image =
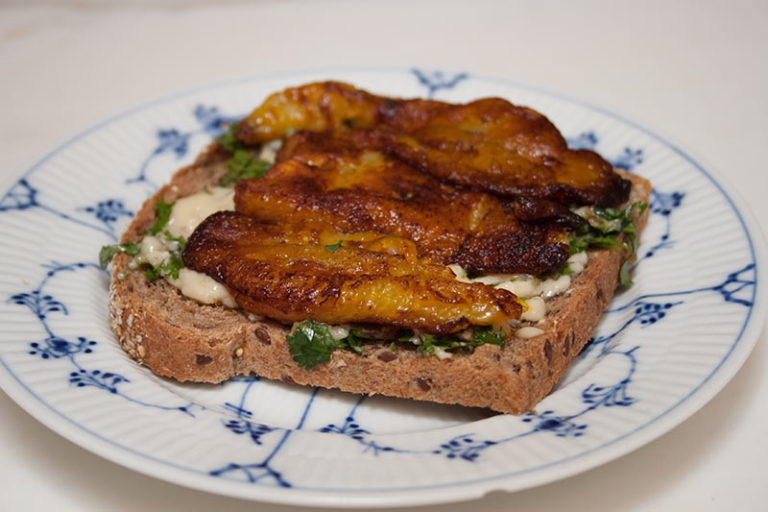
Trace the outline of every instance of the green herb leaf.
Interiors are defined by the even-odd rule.
[[[217,138],[218,143],[229,152],[233,153],[237,150],[242,148],[242,144],[235,136],[235,132],[237,128],[239,123],[234,123],[229,126],[227,130],[218,137]]]
[[[161,275],[159,270],[153,266],[146,264],[144,268],[145,272],[145,276],[147,280],[152,281],[160,277],[160,275]]]
[[[341,348],[338,343],[330,333],[327,325],[310,319],[302,322],[295,328],[294,332],[286,336],[286,340],[289,345],[291,354],[295,362],[301,367],[307,369],[311,369],[330,360],[331,355],[336,349]]]
[[[498,332],[494,331],[491,327],[475,327],[473,333],[473,338],[471,343],[473,346],[477,346],[485,344],[492,344],[502,346],[504,345],[504,333],[500,331]]]
[[[180,269],[184,267],[184,263],[179,251],[172,251],[170,254],[170,258],[163,262],[159,269],[160,274],[165,277],[171,276],[174,279],[178,279]]]
[[[116,255],[123,252],[133,256],[137,255],[140,251],[139,245],[133,242],[129,241],[122,244],[107,245],[102,247],[99,253],[99,263],[102,269],[106,269],[109,264]]]
[[[360,344],[360,341],[363,337],[356,331],[352,330],[347,337],[339,341],[343,348],[355,352],[359,354],[364,354],[364,351]]]
[[[264,176],[271,166],[268,161],[254,158],[249,151],[242,149],[236,149],[232,157],[224,163],[228,171],[220,180],[220,185],[226,186],[244,179],[253,178],[259,178]]]
[[[186,243],[186,239],[182,236],[173,236],[169,231],[165,230],[163,234],[168,242],[176,242],[179,250],[183,250]]]
[[[342,246],[342,241],[338,241],[337,243],[325,246],[325,250],[332,253],[334,252]]]
[[[636,202],[629,205],[624,209],[592,207],[581,207],[572,211],[586,220],[588,225],[572,230],[570,237],[570,255],[584,251],[591,247],[606,248],[618,247],[628,252],[628,261],[633,256],[637,249],[637,239],[634,219],[645,211],[648,205],[643,202]],[[629,286],[633,283],[629,275],[630,266],[627,260],[620,269],[619,281],[622,286]],[[629,240],[629,244],[618,239],[623,235]]]
[[[161,198],[155,203],[154,207],[156,216],[156,223],[145,232],[148,234],[155,235],[162,231],[168,222],[175,202],[167,203]]]
[[[434,335],[428,334],[423,334],[421,345],[418,345],[417,349],[421,354],[431,355],[435,353],[435,347],[437,339]]]
[[[629,260],[627,260],[621,265],[619,273],[619,281],[620,285],[627,287],[632,286],[633,282],[630,275],[631,266]]]
[[[102,269],[106,269],[107,267],[114,257],[116,255],[122,251],[120,245],[107,245],[103,246],[99,252],[99,264]]]

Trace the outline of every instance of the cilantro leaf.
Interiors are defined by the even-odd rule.
[[[325,250],[332,253],[334,252],[342,246],[342,241],[338,241],[337,243],[325,246]]]
[[[572,211],[586,220],[587,224],[574,229],[570,235],[570,255],[584,251],[591,247],[610,248],[619,247],[627,252],[628,258],[620,269],[619,281],[622,286],[630,286],[632,281],[629,275],[630,266],[628,262],[637,251],[637,239],[634,219],[643,213],[647,207],[647,203],[637,201],[629,205],[625,209],[593,207],[581,207]],[[619,239],[622,235],[629,239],[629,244]]]
[[[437,338],[433,335],[429,334],[425,334],[422,338],[421,344],[417,348],[418,351],[423,354],[430,355],[435,353],[435,349]]]
[[[179,251],[172,251],[168,259],[160,265],[159,270],[160,274],[165,277],[169,276],[174,279],[178,279],[180,269],[184,267],[184,263]]]
[[[301,367],[307,369],[311,369],[330,360],[331,355],[336,349],[341,348],[339,342],[333,338],[326,324],[309,319],[302,322],[295,328],[294,332],[285,337],[290,348],[290,352],[295,362]]]
[[[154,207],[156,216],[156,223],[145,232],[148,234],[155,235],[162,231],[168,222],[175,202],[166,203],[162,197],[155,203]]]
[[[109,264],[116,255],[123,252],[133,256],[137,255],[140,251],[139,245],[128,240],[126,243],[103,246],[99,252],[99,264],[102,269],[106,269]]]
[[[504,345],[505,334],[501,331],[495,331],[490,327],[475,327],[473,331],[473,338],[471,342],[472,346],[477,346],[485,344],[492,344],[502,346]]]
[[[254,158],[249,151],[242,149],[236,149],[232,157],[224,163],[228,171],[220,180],[220,185],[226,186],[244,179],[253,178],[259,178],[264,176],[271,166],[268,161]]]
[[[340,345],[345,349],[355,352],[359,354],[365,353],[360,344],[360,340],[365,337],[360,335],[357,331],[351,330],[346,338],[340,341]]]
[[[153,281],[161,276],[160,271],[155,267],[151,265],[147,264],[144,268],[145,272],[145,276],[148,281]]]
[[[116,255],[122,251],[119,245],[105,245],[100,249],[99,254],[99,264],[102,269],[106,269],[109,264]]]
[[[218,142],[223,148],[232,153],[239,149],[242,149],[242,144],[235,136],[235,132],[237,129],[239,123],[232,123],[225,132],[220,135],[217,139]]]
[[[173,236],[169,231],[165,230],[163,234],[168,242],[175,242],[177,245],[179,250],[183,250],[186,244],[186,239],[182,236]]]
[[[631,266],[629,260],[627,260],[621,265],[619,273],[619,282],[621,286],[629,287],[632,286],[633,282],[631,278],[630,273]]]

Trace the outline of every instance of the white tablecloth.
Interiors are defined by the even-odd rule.
[[[4,187],[53,146],[104,118],[151,99],[202,84],[259,72],[334,67],[414,66],[481,73],[538,86],[605,107],[666,137],[734,184],[758,219],[768,219],[768,184],[765,150],[768,145],[768,4],[764,2],[576,2],[410,1],[372,2],[334,0],[205,4],[201,2],[163,1],[126,4],[94,1],[13,3],[0,7],[0,184]],[[566,507],[598,511],[768,510],[764,462],[768,457],[768,407],[766,331],[741,371],[714,400],[676,429],[629,455],[573,478],[518,493],[493,493],[479,501],[418,509],[428,511],[554,510]],[[229,510],[290,511],[293,507],[252,503],[191,490],[146,477],[87,452],[47,429],[0,392],[0,509],[75,511],[106,510]]]

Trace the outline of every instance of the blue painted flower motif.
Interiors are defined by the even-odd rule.
[[[685,194],[682,192],[677,191],[669,193],[662,193],[655,189],[651,193],[651,201],[649,206],[649,210],[654,213],[664,216],[668,216],[676,209],[680,207]]]
[[[593,150],[597,147],[598,139],[594,131],[585,131],[574,137],[566,138],[566,143],[570,149],[586,149]]]
[[[630,304],[620,308],[608,310],[607,313],[611,313],[633,307],[633,315],[623,323],[620,327],[609,334],[590,339],[580,352],[582,356],[597,346],[602,345],[600,355],[605,355],[611,350],[612,346],[611,342],[622,332],[632,325],[633,323],[638,322],[643,327],[651,325],[666,317],[670,309],[683,303],[682,301],[657,303],[647,301],[642,298],[638,298]]]
[[[0,200],[0,212],[15,210],[23,210],[31,207],[38,206],[37,197],[37,190],[29,184],[25,178],[21,178]]]
[[[741,269],[728,275],[723,283],[712,288],[712,290],[720,293],[725,301],[740,304],[749,307],[753,305],[751,298],[746,298],[752,296],[752,292],[757,283],[756,274],[756,267],[754,263],[750,263]]]
[[[41,320],[45,320],[47,315],[53,312],[61,312],[66,315],[68,310],[65,305],[48,294],[43,294],[39,289],[29,292],[25,292],[16,294],[10,297],[9,301],[19,305],[23,305],[27,307]]]
[[[175,128],[161,128],[156,131],[158,142],[154,149],[143,161],[136,176],[126,180],[126,184],[144,183],[153,191],[159,187],[149,179],[148,174],[152,162],[158,157],[165,154],[172,153],[179,159],[187,155],[189,148],[189,143],[192,137],[203,134],[209,137],[216,137],[224,131],[226,125],[236,121],[238,117],[222,115],[217,107],[211,106],[198,105],[193,109],[193,114],[197,122],[202,126],[198,129],[183,132]]]
[[[335,433],[347,435],[353,439],[362,440],[366,434],[370,434],[370,431],[362,428],[355,422],[355,418],[351,416],[348,416],[342,426],[337,426],[334,424],[330,424],[318,430],[319,432],[328,433]]]
[[[236,414],[237,418],[224,421],[224,426],[235,434],[248,434],[253,442],[258,445],[262,445],[261,437],[276,430],[276,428],[263,424],[250,421],[252,417],[252,412],[229,403],[225,403],[224,407]]]
[[[317,431],[324,433],[332,433],[345,435],[363,445],[365,448],[363,452],[370,452],[377,456],[382,452],[403,451],[394,449],[394,447],[381,445],[375,441],[368,438],[371,434],[369,430],[362,428],[355,419],[354,412],[361,402],[362,404],[362,397],[357,403],[350,415],[346,417],[344,423],[340,426],[333,424],[328,424]]]
[[[87,354],[92,352],[92,347],[98,343],[93,340],[89,340],[84,337],[78,337],[77,342],[73,342],[61,337],[54,335],[46,337],[42,343],[38,342],[31,342],[29,355],[39,355],[44,359],[55,359],[65,357],[70,357],[79,353],[85,353]]]
[[[126,400],[139,405],[161,410],[176,411],[194,417],[192,410],[197,405],[190,403],[180,406],[158,404],[141,401],[119,391],[118,384],[130,382],[126,377],[113,372],[97,370],[88,370],[79,364],[77,355],[92,353],[98,342],[79,335],[74,342],[54,333],[48,322],[48,315],[55,312],[68,313],[68,309],[65,304],[44,291],[50,280],[62,273],[75,272],[84,269],[93,269],[103,272],[97,263],[81,262],[67,264],[54,262],[42,265],[46,270],[45,275],[38,286],[33,291],[17,293],[8,298],[8,302],[27,307],[36,316],[47,336],[41,341],[30,342],[29,355],[48,360],[55,359],[67,359],[75,369],[69,375],[69,384],[79,387],[94,387],[119,396]]]
[[[522,418],[522,422],[534,424],[533,429],[534,432],[550,432],[559,437],[581,437],[588,425],[576,423],[572,421],[577,415],[568,416],[556,415],[554,411],[550,410],[546,410],[539,414],[527,413]]]
[[[125,208],[123,201],[116,199],[109,199],[98,202],[96,206],[90,206],[82,208],[82,210],[93,215],[110,229],[114,228],[113,224],[121,217],[133,217],[133,213]]]
[[[675,242],[670,238],[671,232],[671,222],[670,217],[673,212],[681,206],[685,194],[677,191],[669,193],[664,193],[657,190],[653,189],[650,196],[649,213],[662,216],[665,223],[665,229],[658,241],[650,246],[637,261],[634,266],[637,266],[642,260],[652,257],[661,249],[668,249],[672,247]]]
[[[613,166],[627,170],[632,171],[643,162],[643,150],[640,148],[634,149],[629,147],[625,147],[620,155],[612,158],[606,158]],[[566,142],[570,149],[581,149],[596,150],[599,140],[594,131],[587,131],[581,133],[574,137],[567,137]]]
[[[265,480],[272,480],[277,486],[288,488],[292,485],[283,478],[281,473],[272,469],[268,462],[263,463],[249,464],[242,465],[234,463],[231,463],[221,468],[208,472],[212,476],[220,477],[226,475],[230,477],[234,474],[242,476],[248,483],[256,483]]]
[[[229,116],[225,116],[220,113],[218,108],[214,106],[197,105],[194,110],[194,115],[198,122],[201,124],[203,131],[212,137],[216,137],[222,133],[227,125],[237,121],[238,118]]]
[[[102,372],[99,370],[93,370],[89,371],[81,368],[79,370],[71,372],[69,380],[70,384],[80,387],[91,386],[107,391],[113,394],[118,394],[118,385],[127,382],[131,382],[127,378],[112,372]]]
[[[185,156],[188,150],[188,144],[192,133],[182,133],[175,129],[161,129],[157,131],[158,145],[154,151],[155,155],[171,152],[175,153],[178,159]]]
[[[412,69],[412,72],[421,84],[425,86],[428,90],[427,98],[433,98],[438,91],[443,90],[449,90],[454,88],[462,81],[468,78],[468,73],[459,73],[449,76],[438,70],[430,72],[418,69]]]
[[[639,320],[641,325],[644,326],[650,325],[662,319],[666,316],[668,310],[682,302],[653,303],[651,302],[640,301],[635,303],[634,315],[632,321]]]
[[[610,160],[610,162],[614,167],[624,169],[628,171],[632,171],[643,162],[643,149],[634,149],[627,147],[625,147],[621,155]]]
[[[438,449],[432,451],[433,454],[442,455],[450,459],[459,458],[469,462],[475,462],[483,451],[489,447],[499,443],[489,440],[483,440],[479,441],[474,439],[474,434],[464,434],[455,437],[440,445]]]

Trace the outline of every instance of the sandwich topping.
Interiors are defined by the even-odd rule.
[[[634,250],[634,220],[646,206],[630,202],[629,185],[596,152],[570,150],[556,128],[543,115],[494,97],[458,106],[431,100],[402,100],[377,96],[337,82],[321,82],[290,89],[273,95],[217,140],[231,155],[219,185],[169,204],[161,199],[155,206],[156,222],[139,241],[104,247],[99,257],[104,266],[121,251],[133,257],[127,268],[143,270],[148,279],[164,278],[184,295],[206,304],[221,304],[295,326],[286,338],[295,362],[306,369],[328,361],[335,350],[362,352],[364,344],[377,340],[393,340],[391,347],[414,346],[421,353],[443,357],[484,344],[503,345],[508,333],[526,339],[544,333],[534,325],[546,316],[546,299],[565,292],[587,263],[587,248],[619,248],[631,255]],[[622,267],[622,284],[630,284],[628,264]]]

